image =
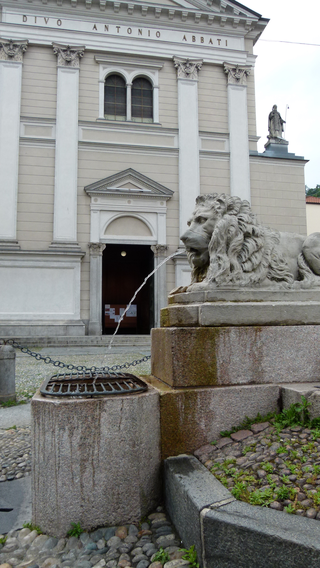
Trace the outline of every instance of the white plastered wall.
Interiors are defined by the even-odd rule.
[[[315,232],[320,232],[320,203],[307,203],[306,205],[307,227],[307,233],[308,235]]]

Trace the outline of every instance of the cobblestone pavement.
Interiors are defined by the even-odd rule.
[[[46,535],[39,535],[35,527],[31,527],[9,532],[6,541],[0,545],[0,568],[127,568],[163,568],[159,560],[159,550],[161,559],[166,561],[165,568],[179,568],[190,564],[181,557],[186,553],[180,550],[181,542],[162,507],[158,507],[155,513],[149,515],[146,521],[136,525],[101,528],[89,533],[83,532],[79,535],[59,539]],[[78,532],[74,526],[74,533]]]
[[[252,425],[249,430],[241,430],[202,447],[195,451],[195,455],[231,492],[236,498],[254,505],[262,506],[313,519],[320,520],[320,430],[304,428],[299,426],[278,430],[268,422]]]

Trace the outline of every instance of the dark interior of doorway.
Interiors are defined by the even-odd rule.
[[[102,293],[102,310],[103,334],[112,334],[116,328],[117,322],[115,321],[113,326],[109,321],[107,324],[105,316],[105,306],[109,305],[113,306],[116,312],[120,309],[117,306],[128,304],[137,289],[142,283],[147,275],[154,269],[154,256],[149,245],[135,245],[127,244],[123,245],[113,244],[107,244],[103,254]],[[154,278],[152,275],[148,280],[133,302],[136,306],[137,316],[133,324],[123,321],[118,331],[119,334],[149,334],[154,322]]]

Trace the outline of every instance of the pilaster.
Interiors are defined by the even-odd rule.
[[[230,155],[230,185],[231,195],[235,195],[250,202],[251,201],[250,180],[249,151],[248,121],[247,102],[247,76],[250,74],[251,66],[241,66],[224,63],[224,70],[227,75],[228,83],[228,111],[229,133]]]
[[[79,86],[79,75],[80,59],[83,55],[85,47],[81,46],[72,47],[53,43],[53,51],[57,58],[57,97],[56,130],[55,175],[54,208],[53,241],[52,246],[77,245],[77,176],[78,154],[78,108]]]
[[[0,248],[20,249],[17,240],[17,208],[18,186],[19,156],[19,141],[21,94],[21,89],[23,54],[27,49],[28,41],[5,40],[0,38],[0,158]]]
[[[178,88],[178,116],[179,138],[179,223],[180,235],[184,232],[189,218],[193,210],[196,197],[200,194],[199,139],[198,114],[198,74],[202,64],[202,60],[198,59],[184,59],[177,57],[173,58],[174,65],[177,70]]]
[[[106,245],[102,243],[89,243],[90,257],[90,311],[89,330],[88,328],[89,335],[102,335],[102,259],[102,255]]]
[[[154,307],[154,327],[160,327],[160,310],[167,305],[167,299],[166,266],[165,262],[155,273]],[[159,244],[151,246],[151,249],[154,254],[154,268],[157,268],[166,257],[168,248],[166,245],[161,245]]]

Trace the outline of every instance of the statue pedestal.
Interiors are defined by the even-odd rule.
[[[251,418],[277,409],[277,401],[282,383],[316,382],[320,380],[320,304],[318,291],[278,291],[258,290],[223,290],[177,294],[169,297],[169,306],[162,310],[162,328],[152,330],[152,375],[162,382],[161,413],[162,443],[162,455],[172,455],[186,451],[192,451],[201,445],[209,442],[223,430],[236,426],[247,416]],[[171,395],[170,413],[164,406],[164,393],[167,398]],[[192,429],[187,425],[192,420]]]

